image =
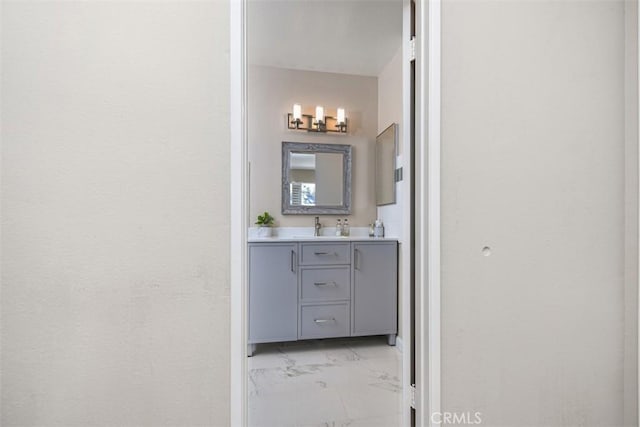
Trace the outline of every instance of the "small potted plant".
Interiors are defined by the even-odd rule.
[[[263,215],[258,215],[255,224],[259,226],[258,231],[258,237],[272,237],[272,227],[274,223],[274,217],[269,214],[266,210]]]

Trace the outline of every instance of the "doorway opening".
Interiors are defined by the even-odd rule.
[[[410,398],[412,347],[412,240],[413,154],[411,134],[411,58],[412,9],[410,1],[341,2],[328,5],[323,2],[246,1],[246,85],[247,195],[245,199],[249,226],[266,212],[275,218],[274,238],[268,244],[260,238],[262,230],[248,229],[245,320],[247,325],[247,394],[248,425],[287,425],[360,420],[366,422],[379,421],[394,425],[411,423]],[[376,181],[380,181],[376,159],[377,136],[393,124],[398,128],[392,173],[395,200],[376,203]],[[348,146],[353,153],[348,171],[323,173],[320,154],[307,152],[327,146]],[[329,188],[340,187],[350,196],[347,213],[335,215],[328,209],[312,209],[328,194],[322,176],[336,177]],[[313,127],[322,113],[328,128],[331,117],[346,116],[344,133],[298,131],[288,122],[302,115]],[[317,224],[321,234],[334,234],[338,222],[348,223],[352,239],[321,242],[289,238],[310,234]],[[384,224],[386,242],[357,240],[377,218]],[[333,261],[307,259],[305,250],[313,248],[316,253],[335,252]],[[285,156],[285,144],[302,150]],[[385,320],[392,317],[393,330]]]
[[[428,359],[439,351],[436,333],[427,333],[427,316],[431,317],[435,310],[426,311],[427,289],[437,285],[421,266],[424,262],[411,264],[417,253],[424,260],[433,257],[426,249],[427,223],[436,228],[438,224],[424,211],[427,196],[426,163],[427,158],[426,129],[413,116],[426,115],[427,61],[421,63],[420,58],[426,58],[426,8],[410,0],[391,1],[401,8],[400,71],[401,118],[396,119],[403,132],[400,137],[396,176],[403,177],[399,181],[398,201],[402,204],[402,212],[396,218],[401,227],[398,237],[400,252],[398,263],[399,278],[398,313],[398,347],[402,361],[400,373],[400,405],[402,426],[422,422],[429,402],[426,396],[437,389],[430,386],[440,367]],[[250,85],[251,73],[250,41],[253,28],[250,21],[250,1],[231,2],[231,76],[232,182],[231,247],[232,259],[231,282],[232,337],[231,360],[232,373],[231,380],[232,395],[231,418],[234,425],[248,425],[249,401],[248,366],[248,246],[247,229],[256,221],[251,210],[253,193],[263,189],[249,183],[255,176],[256,163],[250,163],[249,139],[253,135],[266,142],[263,129],[250,127],[252,107],[260,115],[268,116],[286,126],[285,114],[293,112],[292,105],[302,100],[292,99],[271,111],[257,111],[252,104]],[[300,43],[287,40],[283,48],[293,55],[316,46],[304,38],[303,47],[287,48]],[[338,12],[323,25],[331,30],[344,20]],[[289,11],[282,14],[289,19],[287,25],[308,26],[304,19],[292,19]],[[293,227],[311,226],[313,216],[294,220]],[[346,113],[350,130],[358,129],[350,126],[361,119],[362,115]],[[429,26],[429,32],[433,31],[432,43],[439,43],[439,34]],[[298,81],[291,79],[280,87],[300,85]],[[332,70],[297,70],[313,73],[331,73]],[[385,129],[383,122],[376,120],[372,128]],[[280,33],[283,26],[271,26],[270,32]],[[426,354],[427,340],[419,341],[419,336],[428,337],[430,353]],[[440,302],[431,296],[428,302],[436,308]],[[350,75],[343,70],[333,70],[333,74]],[[438,67],[437,60],[431,60],[432,69]],[[428,142],[436,146],[440,141],[434,138]],[[338,43],[324,43],[329,49]],[[417,41],[413,44],[409,42],[414,34]],[[267,17],[267,11],[259,15],[260,19]],[[429,84],[438,85],[437,80],[431,79]],[[277,2],[259,2],[270,6]],[[282,141],[299,139],[281,137]],[[314,99],[310,104],[326,101]],[[343,2],[361,5],[363,2]],[[271,69],[283,64],[271,64]],[[437,329],[438,323],[433,321],[433,327]],[[379,214],[376,206],[374,219]],[[323,217],[324,226],[329,222]],[[412,405],[417,408],[414,415]],[[272,213],[279,213],[276,207]]]

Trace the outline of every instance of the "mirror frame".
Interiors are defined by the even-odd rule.
[[[339,144],[324,144],[308,143],[290,142],[282,141],[282,214],[300,214],[304,215],[321,214],[351,214],[351,189],[352,149],[351,145]],[[290,155],[292,152],[301,153],[330,153],[343,155],[343,205],[307,206],[295,206],[290,203],[290,178],[289,174],[290,168]]]

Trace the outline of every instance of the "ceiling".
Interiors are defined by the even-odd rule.
[[[400,46],[402,29],[402,0],[250,0],[248,8],[248,64],[295,69],[372,76],[378,76],[383,67],[389,62]]]

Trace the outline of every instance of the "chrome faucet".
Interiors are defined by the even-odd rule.
[[[315,222],[314,229],[315,227],[314,236],[318,237],[319,235],[320,237],[320,231],[322,226],[319,221],[319,217],[317,215],[315,218]]]

